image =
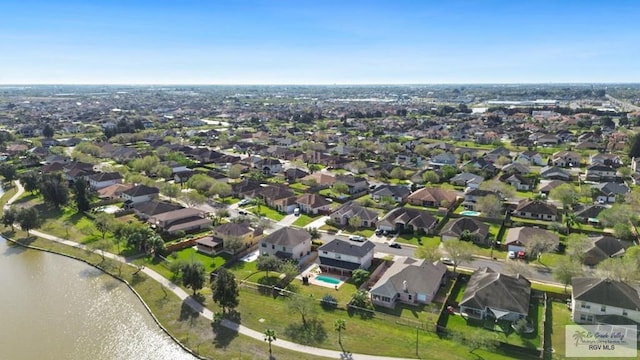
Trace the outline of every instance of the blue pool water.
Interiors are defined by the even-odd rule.
[[[476,211],[464,210],[466,211],[462,211],[460,214],[464,216],[479,216],[480,214],[481,213]]]
[[[317,275],[319,276],[316,276],[316,280],[335,285],[339,284],[341,281],[337,279],[334,278],[321,275]]]

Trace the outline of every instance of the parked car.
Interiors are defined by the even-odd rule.
[[[389,244],[389,248],[390,247],[398,249],[401,249],[401,245],[398,243],[394,243],[396,242]]]
[[[248,212],[244,210],[240,210],[237,212],[241,215],[248,215]]]
[[[378,228],[375,232],[375,235],[378,236],[382,236],[383,234],[383,230],[379,229]]]
[[[250,202],[250,200],[248,199],[244,199],[242,200],[237,204],[240,206],[245,206],[249,204]]]
[[[514,251],[508,251],[507,257],[510,259],[515,259],[516,257],[516,252]]]
[[[364,242],[365,240],[366,239],[362,236],[358,235],[353,235],[349,237],[349,240],[359,242]]]
[[[443,258],[440,258],[440,262],[446,265],[451,265],[451,266],[455,265],[453,260],[449,258],[445,257],[441,257]]]

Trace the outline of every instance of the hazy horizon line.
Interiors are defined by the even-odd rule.
[[[640,85],[640,82],[446,82],[424,83],[97,83],[4,83],[0,83],[0,87],[50,86],[338,86],[431,86],[454,85],[502,85],[506,86],[519,85]]]

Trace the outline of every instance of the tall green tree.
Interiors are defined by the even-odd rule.
[[[443,242],[442,245],[443,250],[452,261],[453,263],[453,268],[454,274],[458,266],[463,262],[470,262],[473,258],[474,247],[471,243],[455,240],[448,240]]]
[[[282,261],[273,255],[263,255],[258,257],[256,267],[259,271],[265,271],[268,278],[269,276],[269,271],[278,271],[282,265]]]
[[[42,181],[40,185],[40,193],[42,194],[44,201],[58,209],[68,203],[69,199],[69,190],[64,179],[60,173],[43,175]]]
[[[221,268],[220,267],[212,284],[212,296],[215,303],[221,306],[223,313],[225,313],[227,309],[234,309],[239,303],[238,299],[239,293],[234,275],[225,268]]]
[[[43,136],[46,138],[52,138],[54,134],[54,130],[50,124],[47,124],[43,127],[42,132]]]
[[[16,220],[22,230],[26,231],[28,237],[30,234],[30,230],[34,229],[40,226],[41,221],[37,209],[33,207],[28,207],[30,208],[25,208],[18,211],[16,216]]]
[[[17,216],[18,212],[12,205],[11,207],[5,208],[2,217],[2,222],[5,227],[10,226],[13,233],[14,229],[14,224],[17,220]]]
[[[88,194],[88,186],[87,182],[83,179],[79,179],[73,183],[73,188],[75,196],[75,200],[76,206],[79,212],[88,211],[90,208],[90,202]]]
[[[203,264],[197,260],[193,262],[184,264],[181,270],[182,274],[182,282],[184,286],[193,290],[193,295],[195,296],[198,290],[202,289],[204,285],[206,280],[205,273],[205,268]]]
[[[300,295],[293,295],[288,301],[288,308],[291,312],[295,312],[301,315],[303,326],[307,327],[307,322],[308,318],[314,315],[317,309],[314,299],[308,296]]]
[[[29,171],[24,173],[19,176],[20,181],[26,191],[30,192],[33,194],[38,191],[39,191],[39,187],[41,178],[37,172],[33,171]]]
[[[574,277],[580,276],[584,274],[581,263],[577,259],[565,256],[563,257],[554,265],[552,274],[554,279],[560,282],[564,285],[564,291],[566,294],[567,287],[571,282]]]
[[[7,182],[11,182],[17,178],[17,171],[15,167],[13,165],[9,164],[3,164],[0,168],[0,176],[3,176],[5,181]]]
[[[100,213],[95,214],[93,222],[95,227],[101,234],[103,240],[105,237],[107,232],[114,230],[115,222],[116,221],[114,215],[102,212],[98,212]]]

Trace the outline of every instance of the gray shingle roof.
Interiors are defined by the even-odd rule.
[[[528,314],[531,291],[531,283],[525,278],[521,276],[511,276],[499,273],[488,268],[485,268],[475,271],[469,280],[465,291],[459,305],[472,308],[480,309],[491,308],[523,314]]]
[[[263,238],[261,242],[277,245],[292,247],[297,245],[305,241],[311,241],[311,235],[307,231],[299,229],[285,227],[277,230]]]
[[[637,291],[627,284],[617,281],[609,279],[580,277],[572,279],[572,284],[573,298],[576,300],[585,301],[598,304],[613,306],[636,311],[640,311],[640,298]]]
[[[322,257],[322,251],[326,251],[346,255],[358,257],[362,257],[374,250],[375,244],[369,240],[362,242],[357,242],[347,241],[338,239],[334,239],[329,242],[319,247],[318,250],[320,254],[320,257]]]

